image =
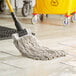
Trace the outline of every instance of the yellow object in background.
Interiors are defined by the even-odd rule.
[[[68,15],[66,16],[72,15],[70,14],[76,12],[76,0],[36,0],[36,3],[34,7],[33,13],[40,14],[57,14]]]
[[[6,2],[9,8],[10,12],[14,12],[14,11],[11,5],[9,0],[6,0]]]

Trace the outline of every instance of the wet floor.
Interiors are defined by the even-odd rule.
[[[10,76],[76,76],[76,23],[71,23],[68,25],[63,25],[63,18],[64,20],[63,16],[58,16],[54,15],[56,16],[50,16],[50,17],[46,19],[45,17],[44,22],[42,22],[38,21],[38,23],[33,25],[32,23],[31,25],[31,18],[27,18],[19,17],[19,19],[21,23],[23,28],[27,28],[32,30],[31,31],[36,33],[36,36],[39,41],[39,45],[40,43],[41,45],[49,47],[49,48],[55,50],[53,49],[58,50],[64,50],[67,54],[67,56],[65,57],[58,58],[47,61],[34,60],[29,58],[23,57],[22,57],[20,53],[16,48],[13,43],[13,40],[12,39],[4,40],[0,40],[0,76],[7,76],[5,75]],[[14,23],[11,18],[12,17],[7,16],[3,16],[3,18],[1,15],[0,22],[0,26],[10,27],[11,28],[15,28]]]

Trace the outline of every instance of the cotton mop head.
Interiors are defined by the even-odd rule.
[[[34,59],[39,60],[50,60],[56,58],[65,56],[65,52],[61,50],[52,50],[46,47],[42,46],[39,45],[38,41],[35,36],[30,33],[31,34],[24,35],[26,36],[19,37],[18,34],[13,34],[14,43],[16,47],[21,53],[23,56]]]

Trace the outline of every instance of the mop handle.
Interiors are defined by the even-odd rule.
[[[6,2],[9,8],[10,12],[14,12],[14,11],[9,1],[10,0],[6,0]]]
[[[18,31],[22,31],[23,29],[21,26],[20,22],[18,21],[16,15],[15,16],[14,11],[11,4],[10,4],[9,0],[6,0],[6,2],[11,13],[13,19],[15,23],[15,25]]]

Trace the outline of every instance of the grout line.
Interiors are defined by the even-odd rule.
[[[71,65],[64,62],[59,62],[62,64],[74,67],[76,67],[76,66]]]
[[[13,67],[16,68],[20,69],[24,69],[24,68],[17,66],[10,64],[0,61],[0,63],[8,65]],[[4,53],[15,57],[19,57],[18,56],[8,53],[9,52],[0,51],[2,53]]]
[[[75,47],[70,46],[66,44],[60,43],[58,43],[58,44],[70,47],[74,49],[75,48],[76,49]]]
[[[15,57],[19,57],[16,55],[10,54],[10,53],[2,51],[0,51],[2,53],[4,53]]]
[[[24,68],[17,66],[10,64],[4,62],[0,62],[0,63],[11,66],[18,69],[24,69]]]

